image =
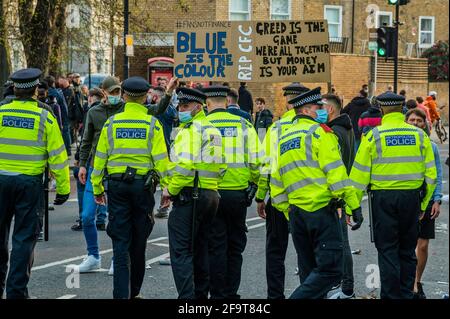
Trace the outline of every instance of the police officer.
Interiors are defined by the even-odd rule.
[[[14,223],[13,240],[8,278],[6,284],[6,298],[28,298],[27,286],[33,261],[33,253],[40,229],[38,212],[39,208],[40,197],[43,192],[42,178],[47,163],[57,182],[57,193],[54,205],[61,205],[69,198],[70,192],[69,166],[67,160],[67,156],[57,121],[51,113],[38,106],[38,102],[34,99],[42,72],[38,69],[21,69],[10,76],[14,84],[15,99],[0,107],[0,259],[0,298],[5,290],[5,280],[8,268],[8,243],[11,221],[14,216]]]
[[[218,185],[222,171],[226,166],[222,161],[222,142],[220,132],[207,120],[202,107],[207,96],[195,89],[181,88],[176,91],[179,101],[179,111],[180,129],[172,146],[170,167],[171,175],[168,188],[164,190],[163,201],[173,198],[173,208],[168,220],[169,242],[172,270],[175,282],[180,299],[207,299],[209,288],[209,260],[208,255],[209,231],[219,204]]]
[[[290,205],[289,212],[290,228],[294,245],[298,255],[300,274],[302,285],[293,292],[290,298],[295,299],[311,299],[324,298],[329,290],[341,280],[342,272],[342,235],[336,207],[333,203],[339,198],[344,199],[354,212],[355,229],[359,228],[362,218],[355,191],[351,185],[339,152],[337,139],[325,124],[327,120],[326,110],[322,110],[320,87],[304,93],[289,101],[294,107],[297,115],[294,119],[294,123],[283,135],[280,141],[277,154],[277,170],[273,170],[271,178],[277,183],[281,183],[287,195],[287,200]]]
[[[381,281],[381,298],[398,299],[412,299],[416,268],[416,260],[415,251],[418,235],[419,214],[425,211],[435,188],[436,179],[437,175],[433,152],[429,137],[422,130],[404,122],[402,108],[405,98],[389,91],[376,97],[383,111],[382,124],[365,135],[359,148],[350,174],[351,179],[358,191],[359,200],[369,185],[369,199],[372,203],[373,230],[375,245],[378,251],[378,257]]]
[[[286,107],[287,111],[282,118],[271,125],[264,139],[263,144],[265,151],[264,171],[261,175],[258,184],[258,189],[255,200],[257,203],[257,210],[260,217],[266,219],[266,267],[267,293],[268,299],[284,299],[285,273],[285,267],[284,263],[288,244],[289,233],[288,224],[288,216],[287,212],[288,206],[279,207],[280,198],[285,199],[286,195],[280,187],[271,180],[270,168],[276,168],[276,153],[278,144],[282,134],[292,125],[292,121],[295,116],[295,111],[292,105],[287,102],[300,94],[310,90],[300,83],[293,83],[283,88],[284,94],[286,98]],[[266,205],[264,201],[269,190],[271,193]]]
[[[113,297],[123,299],[138,297],[145,273],[145,257],[146,243],[154,225],[153,210],[155,203],[153,193],[146,185],[151,172],[155,171],[161,176],[161,184],[165,186],[166,171],[168,163],[167,150],[165,146],[163,130],[156,118],[147,114],[147,109],[144,105],[149,85],[142,77],[131,77],[123,82],[122,87],[124,94],[125,102],[124,111],[113,116],[106,122],[99,139],[94,161],[94,168],[91,177],[96,204],[105,204],[104,188],[102,184],[102,180],[106,168],[108,173],[108,202],[109,222],[106,231],[113,241],[114,284]]]
[[[260,168],[264,154],[257,134],[250,122],[236,115],[228,113],[226,109],[226,98],[229,88],[220,86],[211,86],[202,90],[207,96],[208,119],[212,125],[218,128],[222,137],[222,147],[225,160],[227,164],[227,170],[219,186],[220,201],[218,211],[211,228],[210,255],[210,292],[211,298],[239,298],[238,291],[241,278],[242,254],[245,248],[247,239],[246,217],[247,207],[251,205],[252,200],[250,192],[249,183],[257,184],[260,173]]]

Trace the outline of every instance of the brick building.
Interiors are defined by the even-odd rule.
[[[156,56],[173,56],[173,33],[176,20],[258,20],[283,19],[300,20],[327,19],[329,24],[330,40],[332,51],[332,82],[346,103],[358,92],[362,84],[371,82],[371,53],[368,49],[369,27],[392,26],[395,18],[395,6],[389,5],[387,0],[190,0],[186,1],[178,0],[138,0],[130,2],[131,22],[134,16],[147,17],[150,26],[135,25],[131,24],[131,33],[135,33],[136,41],[135,56],[130,59],[130,75],[147,76],[147,59]],[[411,0],[408,5],[400,7],[400,21],[404,24],[400,26],[399,41],[399,56],[419,58],[422,52],[439,40],[449,41],[448,20],[449,1],[440,0]],[[426,74],[422,72],[426,63],[423,59],[410,64],[405,63],[405,68],[412,68],[409,72],[405,71],[399,79],[399,89],[406,88],[412,96],[425,95],[434,85],[428,83]],[[286,84],[266,84],[248,83],[254,97],[261,96],[269,101],[270,106],[277,105],[276,114],[283,112],[283,103],[279,88]],[[387,64],[382,65],[377,78],[380,82],[376,91],[381,93],[389,83],[389,70],[384,69]],[[119,48],[116,69],[120,77],[122,69]],[[421,71],[420,76],[414,76],[414,70],[417,66]],[[322,82],[321,86],[326,90],[327,84]],[[442,103],[448,103],[448,94]]]

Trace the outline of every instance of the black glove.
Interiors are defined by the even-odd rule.
[[[69,199],[70,193],[65,195],[56,194],[56,197],[54,201],[54,205],[61,205],[67,201]]]
[[[256,194],[258,188],[256,184],[254,183],[250,183],[250,184],[246,190],[246,198],[245,203],[247,207],[250,207],[252,204],[254,198]]]
[[[352,215],[353,221],[356,223],[350,228],[353,230],[355,230],[359,229],[364,219],[362,213],[361,207],[358,207],[358,208],[352,211]]]

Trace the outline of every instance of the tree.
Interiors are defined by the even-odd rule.
[[[61,34],[57,28],[57,23],[61,23],[62,18],[61,16],[65,10],[68,0],[19,0],[18,8],[19,22],[20,38],[23,44],[28,67],[34,67],[39,68],[48,74],[50,63],[50,57],[55,50],[59,50],[59,48],[55,48],[55,44],[59,43]]]
[[[7,51],[6,41],[5,22],[5,16],[3,10],[3,0],[1,0],[0,3],[0,92],[3,96],[3,84],[7,79],[9,75],[9,69],[10,69],[8,61],[9,61]]]
[[[429,73],[429,80],[434,82],[439,81],[449,81],[449,46],[448,42],[443,41],[439,41],[430,48],[423,52],[422,57],[428,59]]]

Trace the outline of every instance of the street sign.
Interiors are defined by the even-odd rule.
[[[134,40],[133,35],[126,35],[125,41],[126,43],[126,56],[134,56],[134,44],[133,46]]]
[[[370,51],[373,51],[378,49],[378,45],[376,41],[372,41],[368,42],[368,47]]]
[[[126,46],[126,56],[134,56],[134,46]]]
[[[372,42],[376,42],[378,37],[377,30],[377,28],[370,28],[369,31],[369,43]]]

